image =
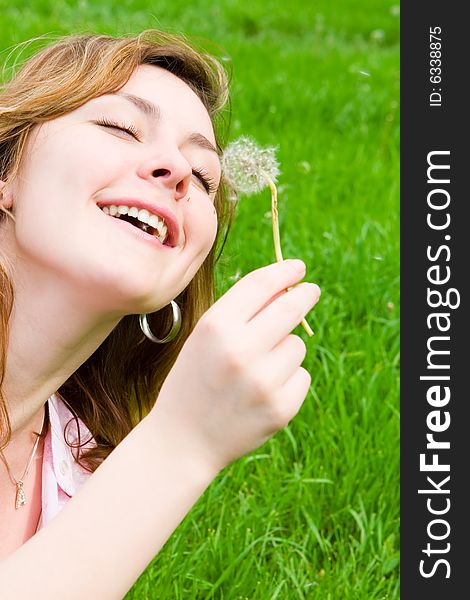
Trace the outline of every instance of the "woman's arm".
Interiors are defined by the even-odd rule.
[[[98,468],[86,483],[51,522],[0,564],[0,587],[2,599],[34,598],[38,600],[74,599],[121,600],[176,528],[217,473],[197,457],[193,449],[186,447],[176,431],[170,431],[151,413],[135,427]]]
[[[287,260],[256,270],[242,278],[204,314],[187,340],[160,391],[158,400],[148,416],[131,431],[55,518],[43,529],[0,565],[0,587],[2,600],[30,597],[47,600],[84,598],[121,600],[218,472],[231,462],[261,445],[295,416],[307,394],[311,379],[309,373],[300,366],[306,354],[306,344],[297,336],[289,334],[319,299],[319,287],[304,282],[289,289],[305,275],[305,264]]]

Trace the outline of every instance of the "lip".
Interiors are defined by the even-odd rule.
[[[100,207],[113,205],[118,206],[123,205],[130,206],[134,206],[139,209],[145,209],[154,214],[162,218],[166,222],[168,234],[165,246],[174,247],[179,245],[180,231],[179,225],[176,217],[172,211],[167,208],[142,199],[125,198],[99,201],[96,205]]]
[[[171,251],[172,247],[165,245],[161,244],[157,237],[149,234],[137,228],[128,222],[114,217],[110,217],[113,219],[115,226],[122,228],[123,230],[127,230],[130,234],[136,236],[142,240],[163,251]]]

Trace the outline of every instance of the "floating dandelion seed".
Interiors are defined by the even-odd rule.
[[[225,181],[235,192],[248,195],[258,193],[268,186],[271,191],[272,205],[271,209],[274,245],[276,258],[278,262],[283,260],[280,242],[276,181],[279,174],[279,165],[275,157],[276,147],[260,148],[252,138],[242,136],[229,144],[223,153],[221,163]],[[312,336],[313,332],[305,319],[301,323],[308,335]]]

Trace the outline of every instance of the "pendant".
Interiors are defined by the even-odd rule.
[[[17,489],[16,500],[15,508],[17,509],[26,504],[26,498],[25,493],[23,487],[23,483],[22,481],[18,481],[16,485],[17,485]]]

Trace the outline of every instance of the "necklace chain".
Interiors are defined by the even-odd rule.
[[[31,453],[26,467],[20,479],[18,480],[13,476],[10,470],[8,463],[5,458],[2,451],[0,449],[0,456],[6,467],[10,478],[12,482],[16,487],[15,509],[17,509],[26,504],[27,502],[25,493],[23,487],[24,483],[24,479],[28,473],[29,468],[34,457],[40,438],[38,435]],[[41,430],[41,436],[43,433],[46,425],[47,407],[45,406],[44,414],[43,423]]]

